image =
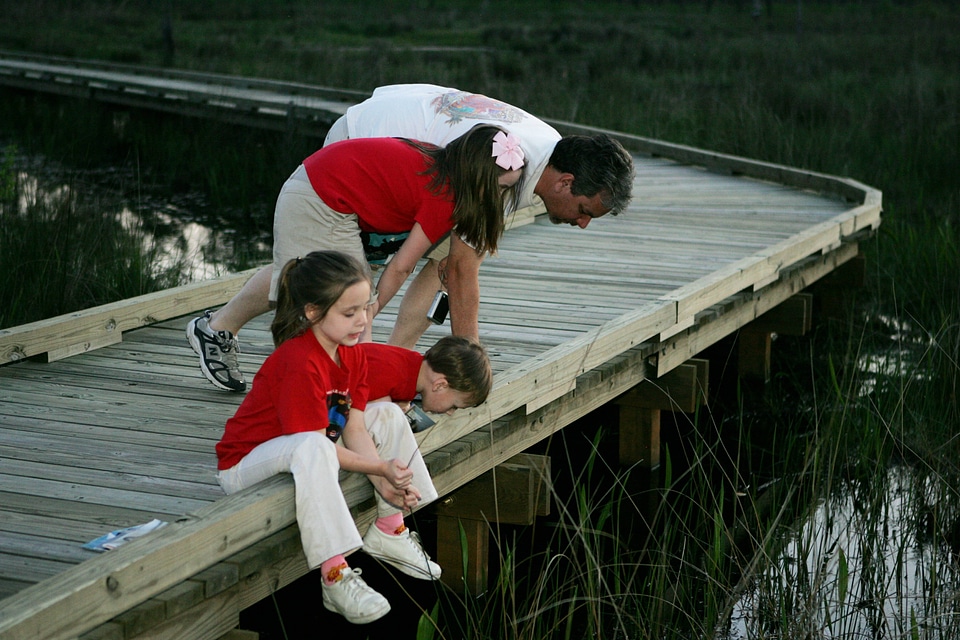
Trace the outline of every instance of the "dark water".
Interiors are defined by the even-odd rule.
[[[169,188],[157,185],[149,175],[141,175],[135,167],[100,167],[81,170],[64,166],[42,157],[18,156],[15,161],[23,208],[36,201],[51,202],[66,199],[82,202],[91,215],[114,216],[121,220],[125,229],[146,246],[158,248],[160,258],[156,268],[163,269],[181,265],[185,266],[184,279],[188,282],[205,280],[269,260],[272,243],[269,225],[272,215],[272,199],[251,203],[243,209],[213,206],[200,191],[170,192]]]

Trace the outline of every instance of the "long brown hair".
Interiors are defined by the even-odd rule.
[[[312,323],[305,317],[304,310],[307,304],[315,305],[320,311],[316,321],[320,321],[346,290],[359,282],[370,282],[370,277],[366,269],[354,258],[342,252],[326,250],[312,252],[301,258],[292,259],[284,265],[279,282],[276,313],[271,326],[275,347],[279,347],[283,342],[302,333]]]
[[[406,141],[421,150],[428,158],[429,166],[425,173],[432,176],[429,187],[434,194],[440,196],[452,193],[454,201],[453,219],[456,233],[479,253],[485,252],[494,253],[505,226],[505,199],[513,199],[515,205],[520,189],[520,182],[505,193],[501,192],[499,178],[506,171],[495,163],[492,154],[493,137],[503,129],[489,124],[478,124],[443,148],[428,146],[410,140]]]

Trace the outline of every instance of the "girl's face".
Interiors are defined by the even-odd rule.
[[[316,321],[320,309],[308,304],[305,310],[305,315],[311,322],[311,329],[317,339],[331,357],[335,357],[337,346],[352,346],[357,344],[367,324],[367,310],[370,304],[371,288],[369,282],[359,282],[347,288],[341,296],[320,320]]]
[[[505,191],[507,189],[516,185],[522,174],[522,168],[503,172],[498,179],[499,186],[501,187],[501,191]]]

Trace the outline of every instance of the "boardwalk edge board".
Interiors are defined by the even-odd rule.
[[[205,306],[216,306],[227,302],[257,270],[257,268],[211,280],[203,281],[58,316],[15,327],[0,330],[0,363],[8,363],[34,356],[77,347],[77,353],[88,350],[83,345],[94,347],[118,342],[122,332],[179,316]]]

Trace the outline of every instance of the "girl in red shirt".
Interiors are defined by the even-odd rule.
[[[357,624],[377,620],[391,609],[386,599],[364,583],[358,570],[351,569],[344,557],[359,548],[417,578],[438,579],[441,568],[432,562],[403,522],[403,511],[438,497],[401,409],[387,406],[365,417],[368,396],[366,359],[363,350],[354,348],[367,325],[372,286],[365,266],[341,252],[319,251],[290,261],[283,269],[276,316],[272,328],[276,350],[267,358],[254,379],[253,386],[233,417],[227,421],[222,439],[217,445],[219,483],[229,495],[279,473],[293,474],[297,519],[309,568],[323,571],[323,605]],[[366,474],[376,490],[379,518],[361,539],[339,484],[340,469]]]

